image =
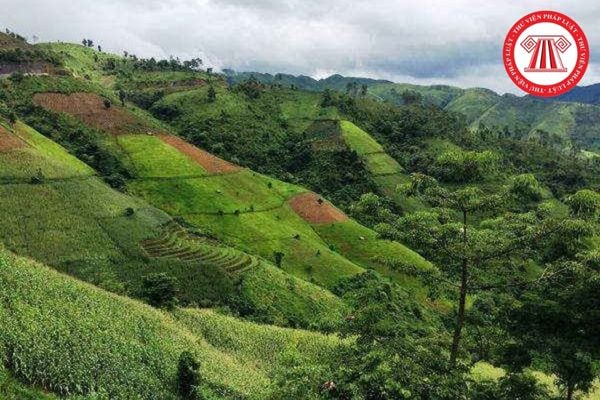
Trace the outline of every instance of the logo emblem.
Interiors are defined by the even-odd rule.
[[[579,25],[568,16],[554,11],[538,11],[525,16],[515,23],[509,31],[504,42],[503,55],[505,68],[512,81],[522,90],[533,95],[545,97],[557,96],[570,90],[580,81],[584,74],[589,61],[589,46],[584,33]]]

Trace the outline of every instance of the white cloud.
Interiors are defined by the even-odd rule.
[[[124,50],[143,56],[165,57],[172,55],[184,58],[200,56],[217,68],[230,67],[239,70],[257,70],[267,72],[284,72],[322,77],[323,73],[355,74],[419,83],[443,83],[464,86],[484,86],[499,91],[515,91],[514,85],[505,77],[501,62],[501,47],[506,30],[523,14],[543,7],[564,12],[576,19],[585,30],[593,50],[600,49],[600,26],[596,23],[600,15],[600,5],[591,1],[549,1],[542,6],[535,0],[501,2],[419,0],[416,7],[414,1],[382,0],[366,1],[318,0],[261,0],[255,1],[233,0],[79,0],[0,0],[0,24],[28,36],[36,35],[43,40],[79,41],[84,37],[92,38],[106,49],[120,53]],[[600,75],[596,67],[592,66],[584,81],[591,84]]]

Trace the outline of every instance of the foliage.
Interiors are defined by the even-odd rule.
[[[542,199],[543,195],[543,190],[536,178],[533,174],[522,174],[514,177],[510,190],[513,194],[517,196],[521,201],[526,202],[536,202]]]
[[[600,211],[600,193],[587,189],[583,189],[568,197],[566,201],[574,215],[580,217],[588,217],[593,218],[597,216]]]
[[[549,278],[542,280],[537,287],[523,295],[520,306],[513,310],[513,317],[510,322],[510,330],[516,342],[516,348],[531,358],[541,357],[550,372],[556,375],[558,384],[565,390],[567,399],[572,399],[576,390],[587,392],[591,389],[592,382],[599,376],[593,361],[599,358],[598,349],[600,348],[598,327],[600,326],[598,297],[594,295],[600,289],[599,284],[597,265],[589,265],[584,258],[582,263],[573,261],[556,263],[547,273]],[[512,366],[520,368],[527,365],[528,357],[511,359]],[[570,322],[564,325],[565,318]]]
[[[449,151],[438,156],[433,167],[433,174],[441,180],[449,182],[459,182],[464,183],[484,180],[497,172],[500,159],[499,155],[491,151],[477,152]]]
[[[354,311],[341,330],[342,334],[357,337],[356,344],[343,353],[337,371],[336,383],[340,398],[389,399],[431,398],[446,399],[455,399],[464,396],[467,389],[462,374],[457,370],[449,372],[446,359],[440,354],[447,354],[447,337],[435,328],[439,326],[434,316],[412,299],[411,294],[384,280],[374,273],[366,273],[343,283],[337,291],[353,304]]]
[[[176,305],[176,297],[178,290],[178,283],[175,278],[164,273],[154,273],[142,277],[141,297],[145,298],[151,306],[162,308],[171,309]]]
[[[177,384],[179,393],[183,399],[192,400],[196,398],[197,388],[199,385],[199,364],[191,353],[187,351],[185,351],[180,354],[177,371]]]

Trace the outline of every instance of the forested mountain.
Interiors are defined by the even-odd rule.
[[[108,54],[83,45],[61,43],[29,44],[16,34],[0,36],[0,112],[0,398],[143,399],[552,399],[597,398],[599,365],[600,171],[598,106],[501,95],[488,90],[402,84],[336,75],[323,80],[285,75],[203,71],[197,61],[159,60]]]

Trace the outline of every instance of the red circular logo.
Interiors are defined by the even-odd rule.
[[[589,63],[589,47],[586,36],[580,26],[569,17],[561,13],[553,11],[536,11],[521,18],[511,27],[504,41],[503,56],[505,68],[510,78],[520,89],[535,96],[550,97],[559,95],[568,91],[577,85],[583,76]]]

